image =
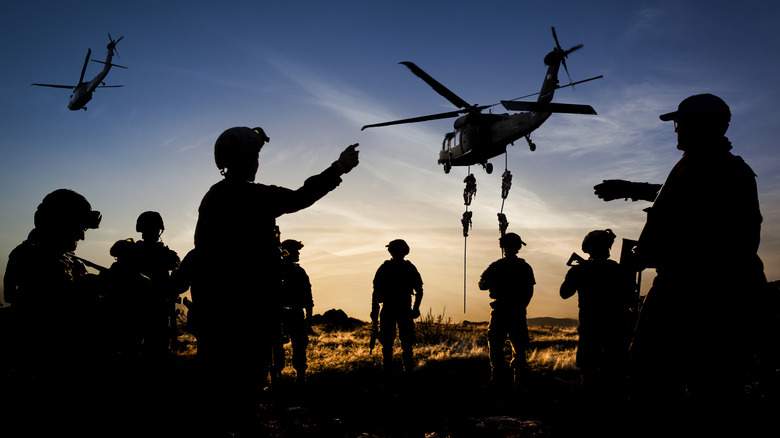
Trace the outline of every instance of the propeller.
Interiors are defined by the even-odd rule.
[[[574,82],[564,85],[555,87],[556,90],[559,89],[590,81],[598,79],[603,78],[603,75],[598,75],[600,76],[593,77],[586,79]],[[509,100],[510,102],[540,94],[540,92],[535,92],[537,93],[532,93],[527,95],[515,98]]]
[[[554,27],[551,27],[553,36],[555,41],[557,50],[561,53],[561,61],[564,68],[569,78],[570,83],[572,82],[568,70],[566,62],[566,58],[570,53],[583,47],[582,43],[576,46],[575,46],[566,51],[564,51],[560,45],[556,32]]]
[[[401,62],[400,64],[407,66],[413,73],[424,81],[438,93],[459,108],[468,108],[473,106],[471,105],[448,89],[425,72],[413,63],[411,62]]]
[[[439,94],[456,106],[461,109],[454,111],[447,112],[411,118],[362,126],[361,131],[367,128],[400,124],[421,122],[432,120],[436,120],[453,117],[468,113],[478,113],[485,109],[498,105],[498,104],[479,106],[470,104],[464,100],[433,78],[412,62],[399,62],[409,68],[411,72],[423,80]]]
[[[381,123],[376,124],[366,125],[361,128],[361,131],[367,128],[393,125],[409,123],[413,123],[455,117],[465,113],[478,112],[496,105],[498,104],[492,104],[494,105],[476,106],[470,106],[464,109],[448,112],[429,115]]]
[[[115,49],[117,43],[121,41],[124,37],[124,35],[115,41],[113,39],[110,34],[109,32],[108,35],[110,42],[107,47],[109,50],[113,51],[114,54],[116,54],[117,58],[121,58],[120,57],[118,53],[118,50]]]
[[[91,53],[91,49],[88,49],[88,53],[87,53],[83,67],[81,73],[80,78],[77,84],[78,85],[82,83],[87,66]]]

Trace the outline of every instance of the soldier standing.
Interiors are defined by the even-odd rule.
[[[678,147],[684,154],[671,170],[663,186],[610,180],[596,186],[596,194],[603,199],[628,198],[654,201],[637,244],[637,255],[643,267],[655,268],[656,276],[643,304],[631,349],[633,381],[636,385],[635,399],[644,404],[649,415],[689,412],[691,404],[704,414],[691,425],[697,428],[712,424],[721,429],[721,422],[712,422],[711,418],[736,419],[737,408],[744,408],[747,369],[758,347],[755,343],[758,337],[767,284],[762,262],[758,255],[762,218],[760,211],[755,173],[742,158],[731,153],[733,145],[725,135],[731,119],[730,107],[721,99],[711,94],[699,94],[684,99],[675,111],[658,116],[663,121],[673,121]],[[724,242],[723,235],[735,231],[737,237]],[[738,421],[733,426],[741,429],[742,423]]]
[[[74,253],[80,240],[84,240],[86,230],[99,228],[101,216],[81,194],[68,189],[58,189],[45,196],[34,215],[35,226],[26,239],[9,254],[4,281],[5,298],[11,305],[12,331],[6,335],[10,355],[8,359],[19,385],[4,385],[0,405],[4,420],[3,430],[24,430],[28,436],[54,436],[64,428],[81,427],[85,420],[81,414],[86,411],[96,416],[93,394],[95,374],[103,370],[104,341],[111,340],[103,326],[105,314],[101,313],[100,284],[98,276],[88,273],[84,264]],[[49,426],[58,430],[41,431]],[[41,422],[41,416],[46,416],[49,421]]]
[[[479,290],[489,290],[489,295],[493,300],[490,305],[492,309],[488,332],[491,367],[491,386],[511,385],[513,371],[515,384],[518,388],[523,385],[524,376],[527,371],[526,349],[530,343],[526,318],[526,309],[533,295],[535,279],[531,266],[523,259],[516,257],[522,246],[526,245],[516,233],[506,233],[499,241],[505,257],[494,262],[483,272],[479,281]],[[512,363],[507,363],[503,347],[508,336],[512,347]]]
[[[570,298],[577,292],[579,304],[579,340],[576,361],[582,375],[583,386],[589,394],[613,401],[622,393],[628,348],[633,329],[631,308],[636,300],[634,274],[609,258],[615,235],[610,229],[593,231],[587,234],[582,243],[582,250],[589,255],[589,259],[572,266],[568,272],[560,288],[560,296],[564,299]]]
[[[179,267],[180,259],[176,252],[168,248],[161,240],[161,236],[165,228],[161,215],[155,211],[145,211],[137,218],[136,231],[141,233],[142,239],[136,242],[134,252],[137,261],[139,272],[149,278],[151,282],[151,295],[144,297],[143,323],[144,353],[152,358],[158,358],[165,357],[170,351],[169,347],[174,345],[177,337],[176,330],[175,304],[178,293],[174,290],[170,281],[170,273]]]
[[[311,330],[314,302],[313,304],[312,290],[309,278],[304,268],[299,265],[300,250],[304,245],[298,241],[289,239],[282,242],[281,246],[283,253],[283,280],[281,290],[281,317],[284,334],[290,339],[292,350],[292,365],[296,372],[296,382],[304,383],[307,366],[306,350],[309,342],[308,334]],[[283,344],[280,344],[274,356],[275,368],[280,372],[284,365],[284,357]]]
[[[392,375],[393,365],[393,346],[396,336],[396,326],[401,344],[403,365],[406,373],[411,373],[414,367],[413,345],[416,341],[414,323],[414,319],[420,316],[420,306],[423,295],[423,282],[421,276],[414,265],[409,261],[403,259],[409,254],[410,248],[404,240],[398,239],[390,242],[386,247],[391,255],[391,259],[384,262],[376,272],[373,283],[371,319],[373,323],[379,318],[379,339],[382,346],[383,360],[383,368],[387,376]],[[412,295],[415,299],[412,305]]]
[[[279,331],[279,291],[281,283],[281,254],[275,219],[284,214],[299,211],[311,205],[341,184],[341,175],[348,172],[358,164],[357,144],[347,147],[333,164],[320,174],[308,178],[300,189],[294,190],[255,182],[261,148],[269,139],[261,128],[236,127],[225,130],[215,142],[215,163],[225,178],[211,187],[201,202],[194,240],[201,268],[192,280],[191,293],[198,312],[198,356],[204,368],[207,390],[204,400],[209,403],[227,402],[229,406],[211,405],[212,409],[229,410],[241,419],[251,419],[255,399],[266,382],[266,374],[258,370],[269,370],[272,339]]]

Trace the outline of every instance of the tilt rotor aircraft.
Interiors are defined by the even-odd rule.
[[[530,138],[530,134],[539,127],[554,113],[587,114],[596,115],[595,109],[588,105],[552,103],[554,92],[558,89],[601,78],[603,75],[575,82],[569,77],[569,84],[559,86],[558,74],[561,63],[569,76],[566,59],[570,53],[583,47],[581,44],[566,50],[561,49],[554,26],[552,32],[556,47],[544,57],[544,62],[548,67],[540,92],[500,102],[509,111],[527,111],[516,114],[483,114],[482,111],[498,104],[479,106],[470,104],[445,87],[412,62],[401,62],[442,96],[460,109],[454,111],[362,126],[361,131],[367,128],[442,119],[460,116],[454,123],[454,131],[445,135],[438,161],[444,168],[444,173],[449,173],[453,166],[468,166],[476,164],[482,165],[488,174],[492,173],[493,165],[487,161],[506,152],[507,146],[524,137],[528,143],[532,152],[537,148]],[[534,102],[525,102],[516,100],[539,94],[538,100]]]
[[[80,109],[87,110],[86,104],[92,99],[93,92],[98,88],[108,88],[121,87],[124,85],[105,85],[104,80],[112,66],[123,68],[128,68],[111,63],[114,54],[119,54],[116,50],[116,44],[122,40],[123,36],[117,40],[113,40],[109,34],[108,36],[110,41],[107,46],[108,51],[107,56],[105,61],[91,60],[94,62],[104,64],[103,70],[89,82],[84,82],[84,75],[92,52],[89,48],[84,63],[79,81],[76,86],[70,85],[62,85],[33,83],[34,86],[41,86],[57,88],[71,89],[72,91],[68,105],[69,109],[74,111]]]

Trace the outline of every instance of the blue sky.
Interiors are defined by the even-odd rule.
[[[452,130],[452,119],[359,131],[367,124],[456,109],[398,62],[411,60],[469,103],[485,105],[539,91],[546,70],[542,58],[555,46],[550,29],[554,25],[563,47],[585,44],[566,61],[574,81],[602,74],[603,79],[558,91],[554,101],[593,105],[599,116],[555,114],[531,136],[539,148],[531,153],[523,140],[509,149],[507,163],[515,178],[504,208],[511,226],[528,244],[520,254],[534,267],[538,283],[529,316],[577,317],[577,300],[561,301],[557,292],[566,270],[565,262],[589,230],[612,228],[620,238],[638,238],[648,204],[619,201],[605,203],[592,195],[592,186],[603,179],[618,178],[661,183],[680,155],[672,126],[657,119],[690,95],[707,92],[721,96],[734,113],[728,137],[757,174],[763,217],[761,254],[770,280],[780,279],[780,157],[775,146],[780,134],[777,73],[780,69],[780,6],[766,1],[529,2],[515,1],[351,1],[225,2],[179,6],[174,2],[133,2],[123,5],[86,1],[77,8],[54,1],[4,3],[0,8],[1,89],[0,146],[0,270],[4,271],[8,253],[28,235],[37,203],[48,193],[63,186],[81,192],[104,217],[100,230],[90,230],[76,254],[108,267],[113,260],[107,252],[114,240],[141,237],[134,230],[136,216],[147,209],[161,212],[167,227],[162,239],[182,256],[191,249],[199,202],[209,187],[221,178],[213,162],[213,142],[225,128],[262,125],[272,140],[262,152],[258,181],[293,188],[331,163],[346,145],[360,142],[361,162],[340,187],[310,209],[278,219],[283,238],[303,240],[302,263],[312,277],[316,313],[335,307],[367,320],[373,274],[387,255],[384,245],[394,238],[405,238],[426,285],[423,306],[456,319],[487,320],[489,298],[475,286],[481,271],[499,256],[496,214],[501,209],[500,178],[504,156],[492,160],[498,170],[491,175],[472,167],[478,186],[466,260],[467,312],[463,313],[464,243],[460,228],[464,167],[445,175],[436,162],[443,135]],[[86,112],[66,109],[69,91],[29,86],[32,82],[76,84],[88,47],[94,59],[104,59],[108,33],[121,40],[115,62],[130,68],[111,70],[105,84],[125,87],[97,91]],[[739,237],[737,230],[723,230],[724,252],[716,257],[728,257],[728,240]],[[101,66],[91,62],[85,77],[95,76]],[[646,290],[655,274],[647,270],[642,278]]]

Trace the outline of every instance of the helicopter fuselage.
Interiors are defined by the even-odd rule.
[[[73,111],[81,109],[92,99],[92,95],[94,88],[90,89],[88,82],[83,82],[74,88],[73,93],[70,97],[70,100],[68,104],[68,108]]]
[[[468,166],[478,164],[485,164],[487,160],[506,152],[507,146],[515,141],[528,135],[543,123],[552,113],[530,112],[524,112],[516,114],[470,114],[459,118],[454,122],[455,131],[446,134],[442,146],[439,156],[438,163],[444,165],[446,170],[451,166]]]

